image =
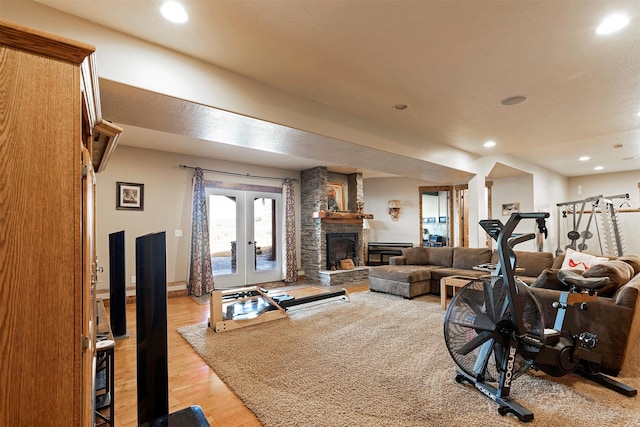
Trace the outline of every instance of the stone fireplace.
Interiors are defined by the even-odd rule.
[[[327,212],[327,185],[329,174],[326,167],[316,167],[301,172],[301,263],[307,280],[327,285],[335,285],[368,279],[368,268],[364,266],[364,241],[363,218],[371,219],[372,215],[358,213],[356,207],[356,201],[363,199],[362,175],[358,173],[339,176],[345,184],[345,192],[347,196],[347,212]],[[339,270],[339,259],[352,258],[355,265],[355,269]],[[332,244],[335,236],[340,242],[336,253],[331,253],[327,246],[328,242]],[[331,263],[335,263],[336,270],[331,270]],[[344,240],[352,242],[348,246]]]

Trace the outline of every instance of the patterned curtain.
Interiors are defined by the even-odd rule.
[[[203,177],[203,172],[201,168],[196,168],[193,180],[193,199],[191,241],[190,270],[188,285],[188,294],[198,296],[210,293],[214,288],[213,274],[211,265],[210,246],[208,224],[208,219],[205,195],[205,189]]]
[[[283,183],[284,207],[284,225],[283,246],[284,261],[283,265],[284,281],[288,283],[298,281],[298,276],[295,238],[295,203],[293,182],[289,179],[285,179]]]

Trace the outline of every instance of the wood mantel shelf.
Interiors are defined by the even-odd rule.
[[[373,214],[360,213],[348,212],[334,212],[328,211],[322,210],[324,211],[314,212],[313,214],[313,218],[320,218],[324,222],[331,223],[354,224],[361,224],[363,221],[363,219],[373,219]]]

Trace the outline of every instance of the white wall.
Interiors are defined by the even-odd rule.
[[[112,156],[105,171],[97,175],[97,246],[98,264],[105,269],[99,276],[98,290],[103,292],[109,288],[109,247],[108,234],[125,230],[126,275],[128,288],[135,287],[131,282],[131,276],[135,276],[135,237],[149,233],[166,231],[167,249],[167,278],[169,290],[184,289],[188,277],[191,228],[191,210],[193,169],[179,168],[180,164],[230,172],[263,176],[284,177],[299,179],[298,172],[193,157],[158,151],[141,149],[125,146],[118,146]],[[144,211],[130,211],[116,210],[116,182],[144,183]],[[205,179],[224,182],[243,183],[277,187],[282,185],[280,180],[267,180],[223,175],[204,171]],[[296,211],[296,234],[299,242],[299,207]],[[300,187],[296,182],[294,191],[299,206]],[[183,237],[175,237],[175,230],[183,230]],[[300,259],[298,251],[298,264]]]
[[[406,178],[365,178],[363,181],[365,212],[374,215],[374,219],[369,221],[371,228],[367,233],[367,242],[401,242],[406,243],[411,242],[415,246],[421,246],[420,196],[419,187],[433,185],[435,183]],[[400,200],[401,207],[398,221],[392,221],[388,211],[388,201],[394,199]]]
[[[503,214],[503,204],[519,203],[519,208],[520,212],[534,212],[533,176],[529,174],[507,178],[497,179],[493,180],[492,193],[492,218],[499,219],[504,223],[508,220],[511,214]],[[515,231],[517,233],[529,233],[537,231],[535,221],[529,220],[525,220],[520,222]],[[519,244],[516,249],[526,251],[537,251],[534,240]],[[547,248],[544,248],[545,251],[551,251]]]
[[[518,201],[523,194],[526,200],[533,199],[525,207],[521,206],[521,211],[528,210],[535,212],[549,212],[551,216],[547,221],[548,237],[544,242],[543,250],[547,252],[554,252],[556,248],[557,236],[557,221],[555,217],[555,206],[558,201],[567,199],[567,178],[544,168],[530,164],[520,159],[507,155],[496,155],[481,158],[474,164],[474,169],[478,170],[478,175],[469,181],[469,199],[470,211],[469,215],[470,231],[470,246],[477,247],[484,244],[485,234],[480,226],[472,227],[472,224],[476,224],[485,217],[487,210],[484,200],[484,189],[485,177],[489,176],[494,166],[498,163],[511,167],[531,176],[533,181],[522,180],[519,186],[512,186],[509,190],[504,192],[505,202]],[[525,251],[527,243],[523,243],[519,247]],[[517,177],[501,178],[506,180],[517,179]],[[492,207],[502,209],[497,206],[494,199]],[[534,232],[533,226],[525,232]]]

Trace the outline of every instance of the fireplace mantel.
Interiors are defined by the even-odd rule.
[[[350,212],[335,212],[322,210],[318,212],[313,212],[313,218],[320,218],[323,222],[328,223],[355,224],[361,224],[363,221],[363,219],[373,219],[373,214],[358,213]]]

